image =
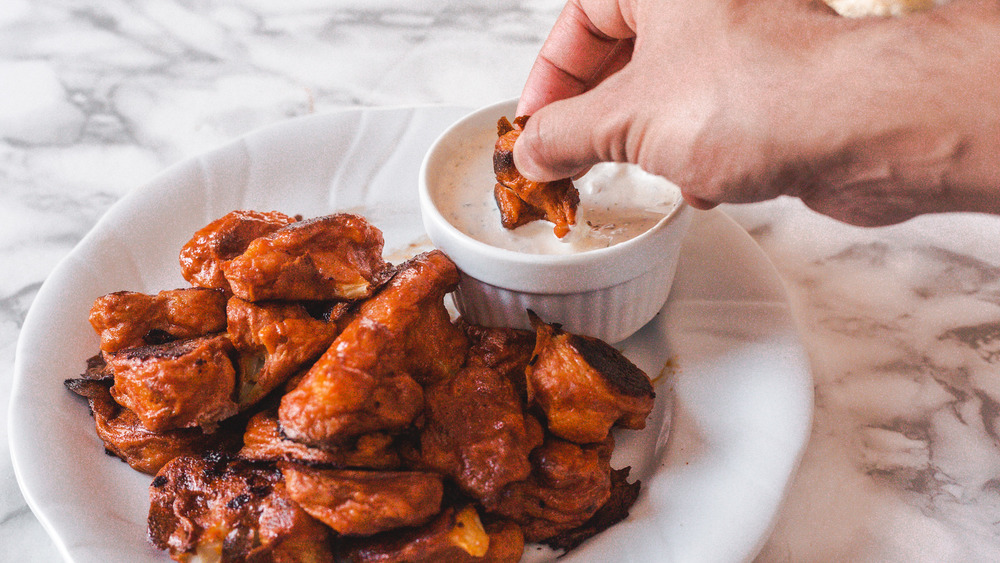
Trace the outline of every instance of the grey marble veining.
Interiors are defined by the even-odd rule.
[[[816,387],[816,414],[813,436],[775,532],[759,560],[992,561],[999,555],[996,480],[1000,466],[997,435],[998,345],[998,254],[991,244],[1000,234],[997,218],[971,215],[923,217],[898,226],[874,230],[852,228],[800,211],[796,202],[776,201],[751,210],[729,209],[740,216],[783,274],[811,360]],[[769,206],[770,218],[756,213]]]
[[[478,106],[516,95],[562,2],[348,0],[164,2],[5,0],[0,10],[0,416],[0,449],[7,449],[7,407],[16,339],[31,301],[45,277],[116,200],[169,165],[265,125],[291,117],[343,107],[445,103]],[[759,243],[782,275],[814,373],[816,410],[812,436],[773,533],[758,557],[759,561],[891,561],[944,562],[1000,560],[1000,251],[1000,218],[970,215],[929,216],[884,229],[856,229],[813,214],[796,201],[784,200],[725,208]],[[59,556],[19,494],[8,455],[0,456],[0,552],[4,561],[55,561]]]

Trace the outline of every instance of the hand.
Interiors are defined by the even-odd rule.
[[[625,0],[570,0],[560,15],[529,76],[517,113],[533,115],[514,148],[515,163],[523,174],[538,181],[576,175],[599,161],[629,161],[675,182],[695,208],[709,208],[721,202],[753,202],[784,195],[796,196],[818,211],[847,222],[864,225],[890,224],[925,212],[966,210],[1000,212],[1000,197],[994,197],[1000,167],[1000,119],[1000,70],[993,54],[1000,46],[1000,14],[994,1],[957,0],[930,13],[895,19],[843,19],[818,0],[746,0],[697,2]]]

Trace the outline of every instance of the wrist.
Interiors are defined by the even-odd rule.
[[[896,213],[900,220],[915,214],[936,211],[969,211],[1000,212],[998,146],[1000,142],[1000,65],[994,57],[1000,46],[1000,20],[995,2],[956,2],[928,13],[896,18],[836,22],[839,29],[814,51],[810,66],[814,76],[805,110],[788,115],[799,160],[813,173],[805,192],[838,192],[843,203],[870,207],[872,213]]]

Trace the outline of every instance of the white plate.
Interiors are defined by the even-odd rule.
[[[62,387],[64,379],[76,376],[99,344],[86,319],[94,298],[117,289],[151,292],[185,285],[176,262],[179,249],[199,227],[233,209],[278,210],[312,217],[343,209],[361,212],[385,233],[387,257],[395,262],[427,246],[418,211],[416,180],[420,160],[433,139],[448,125],[469,111],[465,107],[421,107],[354,110],[295,119],[261,130],[224,147],[176,165],[118,202],[44,283],[25,321],[17,348],[9,427],[13,465],[26,500],[69,562],[167,561],[146,542],[147,477],[104,453],[84,403]],[[735,561],[751,559],[764,541],[804,446],[811,422],[812,383],[782,286],[770,263],[748,235],[721,212],[699,214],[685,243],[671,299],[657,319],[619,347],[652,376],[665,373],[657,382],[658,404],[645,431],[620,433],[614,465],[633,465],[632,476],[643,480],[643,491],[629,518],[580,547],[563,561]],[[524,560],[548,559],[551,555],[531,546]]]

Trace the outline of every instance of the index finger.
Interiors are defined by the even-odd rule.
[[[597,78],[605,76],[609,66],[616,70],[629,60],[631,42],[622,42],[635,36],[618,0],[569,0],[558,17],[530,72],[518,104],[517,115],[529,115],[551,102],[577,95],[589,89]]]

